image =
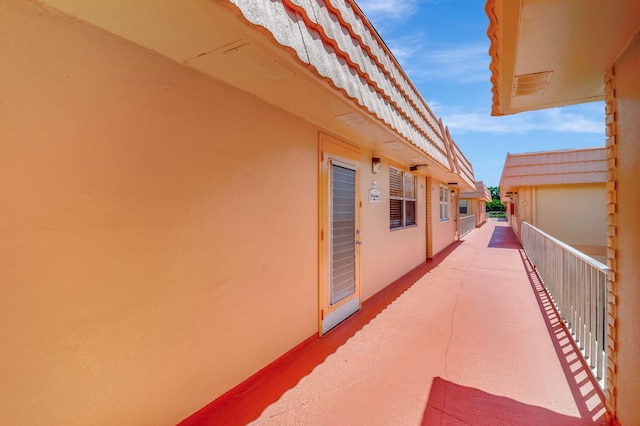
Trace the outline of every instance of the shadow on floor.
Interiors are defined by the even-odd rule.
[[[489,242],[488,247],[493,248],[520,249],[521,246],[516,236],[511,227],[507,226],[496,226]]]
[[[583,424],[596,424],[601,425],[614,424],[611,414],[605,408],[605,398],[603,392],[577,346],[537,273],[528,259],[522,248],[519,252],[538,305],[556,352],[568,384],[581,417]]]
[[[443,425],[511,425],[527,426],[550,425],[564,425],[568,426],[577,425],[593,424],[582,419],[566,416],[541,407],[532,406],[506,397],[494,395],[475,388],[467,387],[450,382],[440,377],[434,377],[422,422],[422,426]]]
[[[542,407],[533,406],[508,398],[491,394],[478,389],[459,385],[438,377],[433,380],[426,408],[423,417],[422,425],[548,425],[602,425],[615,424],[610,413],[605,408],[603,393],[561,318],[538,275],[527,258],[511,227],[495,227],[488,247],[518,249],[530,284],[577,408],[580,417],[572,417],[557,413]]]
[[[437,266],[464,241],[457,241],[430,259],[391,284],[364,302],[361,309],[334,329],[321,337],[313,336],[303,342],[237,386],[213,401],[178,424],[181,426],[224,425],[226,426],[245,425],[258,418],[265,409],[280,398],[285,392],[292,388],[333,353],[428,272]]]

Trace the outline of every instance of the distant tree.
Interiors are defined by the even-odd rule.
[[[491,202],[486,203],[487,207],[487,211],[505,211],[505,207],[500,200],[500,194],[499,187],[490,187],[488,188],[492,198]]]
[[[500,199],[500,192],[499,187],[495,186],[497,187],[490,187],[488,188],[492,199]]]

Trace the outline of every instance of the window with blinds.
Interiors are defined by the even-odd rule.
[[[394,229],[399,228],[416,225],[416,178],[410,174],[390,167],[390,229]]]
[[[459,205],[460,203],[460,210],[459,210],[461,215],[467,215],[468,213],[468,209],[467,200],[460,200]]]
[[[441,185],[439,190],[440,198],[440,221],[448,221],[450,218],[450,199],[449,190],[447,186],[443,186]]]

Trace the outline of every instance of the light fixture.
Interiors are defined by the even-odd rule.
[[[414,171],[425,170],[429,167],[428,166],[427,164],[420,164],[416,165],[410,166],[410,171]]]
[[[379,157],[373,157],[372,160],[372,173],[376,174],[377,173],[380,171],[381,161]]]

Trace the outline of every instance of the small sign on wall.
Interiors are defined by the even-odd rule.
[[[369,192],[369,202],[380,202],[381,200],[380,192],[377,188],[377,183],[378,182],[374,181],[372,183],[372,187]]]

